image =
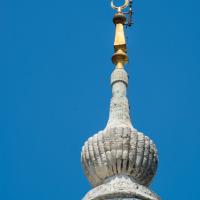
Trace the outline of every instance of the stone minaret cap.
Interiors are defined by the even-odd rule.
[[[115,15],[113,20],[116,26],[116,30],[114,48],[115,53],[113,59],[116,66],[111,76],[112,96],[110,104],[110,110],[109,117],[106,128],[87,140],[82,148],[81,159],[85,174],[94,189],[89,192],[84,198],[84,200],[119,200],[126,198],[145,200],[159,200],[159,197],[148,189],[148,187],[156,172],[158,163],[158,156],[156,147],[154,143],[151,139],[135,129],[132,124],[131,120],[127,95],[128,79],[128,75],[124,68],[124,65],[128,59],[126,52],[126,45],[123,28],[126,19],[123,13],[121,13],[121,8],[120,11]]]
[[[85,173],[94,189],[87,194],[84,200],[94,200],[113,199],[110,197],[125,198],[132,197],[147,200],[158,200],[159,198],[147,188],[145,186],[149,185],[156,172],[158,162],[158,158],[156,146],[151,139],[135,129],[131,122],[128,99],[127,100],[126,92],[128,84],[128,76],[125,70],[116,68],[113,72],[111,76],[112,96],[110,106],[110,112],[108,122],[105,129],[97,133],[86,141],[82,149],[82,163]]]

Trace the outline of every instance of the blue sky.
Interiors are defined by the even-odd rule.
[[[109,79],[110,74],[113,69],[111,58],[113,51],[114,27],[112,20],[113,13],[108,0],[100,1],[28,0],[8,0],[0,2],[0,133],[0,200],[54,200],[81,199],[90,188],[89,184],[83,174],[80,163],[80,153],[82,145],[87,138],[104,128],[108,117],[109,102],[111,94]],[[164,199],[173,199],[190,200],[199,198],[200,138],[200,123],[199,119],[200,107],[199,80],[200,68],[200,28],[199,24],[200,14],[199,9],[200,3],[196,0],[141,1],[134,0],[135,26],[126,31],[130,61],[126,68],[130,76],[130,82],[128,91],[133,122],[136,128],[152,138],[157,145],[159,152],[159,169],[151,188]]]

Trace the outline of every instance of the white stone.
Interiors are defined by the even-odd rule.
[[[139,132],[134,128],[131,122],[128,99],[127,100],[126,92],[128,84],[128,75],[124,69],[115,69],[111,76],[112,94],[109,118],[106,128],[87,140],[82,149],[81,159],[85,174],[94,188],[85,196],[84,200],[159,200],[159,197],[148,189],[148,186],[153,178],[157,170],[158,158],[156,146],[150,138]]]

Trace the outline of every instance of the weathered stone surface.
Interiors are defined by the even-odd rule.
[[[131,122],[128,99],[127,100],[126,92],[128,84],[128,75],[124,69],[115,69],[111,75],[112,95],[110,106],[110,110],[109,119],[105,129],[87,140],[82,148],[81,159],[85,174],[94,188],[85,196],[84,200],[159,200],[159,197],[150,191],[148,187],[156,172],[158,163],[158,156],[156,147],[152,140],[134,128]]]
[[[122,174],[127,175],[135,179],[139,183],[143,185],[148,185],[152,179],[156,171],[157,167],[158,160],[157,151],[153,141],[143,134],[139,132],[134,131],[130,128],[117,127],[105,130],[95,135],[88,140],[83,147],[82,154],[82,163],[85,169],[86,175],[89,179],[91,184],[95,187],[103,183],[105,179],[111,176]]]
[[[118,127],[129,127],[134,130],[134,129],[131,122],[129,106],[128,100],[126,94],[126,92],[128,84],[128,76],[127,72],[123,69],[115,69],[112,74],[111,77],[112,92],[112,96],[110,104],[110,108],[109,119],[107,124],[106,129]]]
[[[112,177],[105,182],[104,184],[97,187],[87,193],[83,200],[111,200],[111,199],[115,200],[119,199],[123,200],[127,199],[131,200],[135,199],[148,200],[160,200],[160,198],[154,193],[147,188],[133,181],[130,177],[122,175],[123,176],[118,176]]]

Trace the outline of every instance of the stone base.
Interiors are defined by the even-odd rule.
[[[101,185],[96,187],[87,193],[83,200],[160,200],[160,199],[156,194],[151,191],[147,187],[140,185],[133,180],[129,177],[124,175],[119,175],[107,179],[104,184]]]

